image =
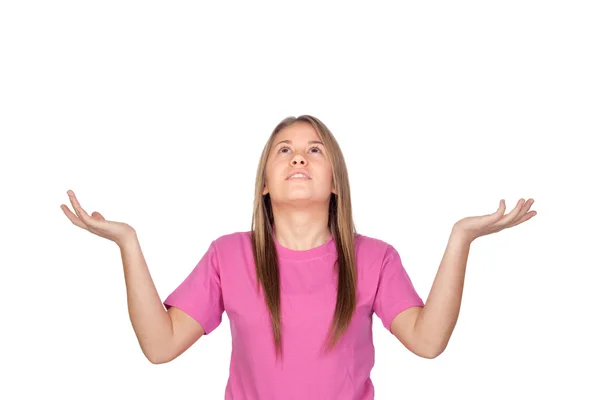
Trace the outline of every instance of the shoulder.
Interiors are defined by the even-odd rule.
[[[247,248],[251,248],[251,237],[250,239],[251,231],[237,231],[223,234],[215,238],[211,244],[214,250],[219,253],[230,253],[235,250],[242,250]]]
[[[394,261],[400,258],[394,247],[387,241],[380,238],[359,234],[355,234],[355,245],[356,263],[360,284],[364,290],[370,289],[376,291],[381,279],[385,272],[388,265],[393,265]]]
[[[253,259],[251,242],[250,237],[250,232],[239,231],[223,234],[215,237],[211,242],[206,253],[205,257],[209,257],[215,268],[219,271],[223,280],[228,273],[233,273],[240,268],[247,266],[251,263]]]
[[[382,240],[382,239],[357,233],[355,236],[355,243],[356,251],[358,255],[383,256],[391,251],[395,251],[392,245],[386,241]]]
[[[236,245],[244,243],[250,243],[250,237],[251,231],[237,231],[235,232],[226,233],[216,237],[213,241],[214,244],[220,247],[226,246]]]

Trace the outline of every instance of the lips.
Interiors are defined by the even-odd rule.
[[[289,173],[286,179],[288,180],[291,179],[311,179],[310,175],[309,175],[307,170],[303,169],[296,169],[298,170],[294,170]]]
[[[294,175],[289,177],[288,180],[299,179],[309,179],[306,175],[302,174],[294,174]]]

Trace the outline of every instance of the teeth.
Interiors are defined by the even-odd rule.
[[[302,174],[295,174],[289,177],[291,178],[289,179],[294,178],[309,178],[306,175]]]

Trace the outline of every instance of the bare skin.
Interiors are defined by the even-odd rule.
[[[395,337],[414,353],[426,358],[434,358],[438,356],[446,349],[458,320],[462,299],[468,257],[471,245],[477,238],[502,231],[527,221],[537,215],[537,211],[530,210],[534,200],[521,198],[514,209],[506,215],[506,203],[502,199],[496,212],[480,216],[472,216],[461,219],[453,226],[450,237],[427,300],[424,307],[413,307],[402,312],[395,317],[391,325],[391,330]]]
[[[121,251],[127,294],[128,309],[131,322],[142,351],[148,360],[155,364],[168,362],[179,356],[201,337],[206,333],[203,327],[193,318],[179,309],[172,307],[167,311],[162,303],[147,266],[134,228],[126,223],[106,220],[100,213],[95,211],[90,215],[82,208],[73,191],[69,190],[68,195],[75,214],[65,204],[61,204],[61,208],[69,220],[75,225],[91,233],[116,243]]]

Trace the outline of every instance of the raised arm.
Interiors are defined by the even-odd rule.
[[[142,351],[149,361],[156,364],[168,362],[179,356],[201,337],[205,332],[202,326],[193,318],[176,307],[172,307],[166,312],[150,274],[137,237],[134,232],[129,238],[119,245],[121,250],[127,293],[127,300],[130,319]]]
[[[65,205],[61,204],[61,209],[73,224],[94,234],[114,242],[120,249],[124,270],[129,316],[142,351],[149,361],[156,364],[168,362],[179,356],[206,332],[198,321],[176,307],[172,307],[167,311],[162,303],[150,274],[135,231],[131,226],[126,223],[106,220],[99,212],[93,212],[91,216],[82,208],[73,192],[69,190],[68,195],[74,210],[75,214]]]

